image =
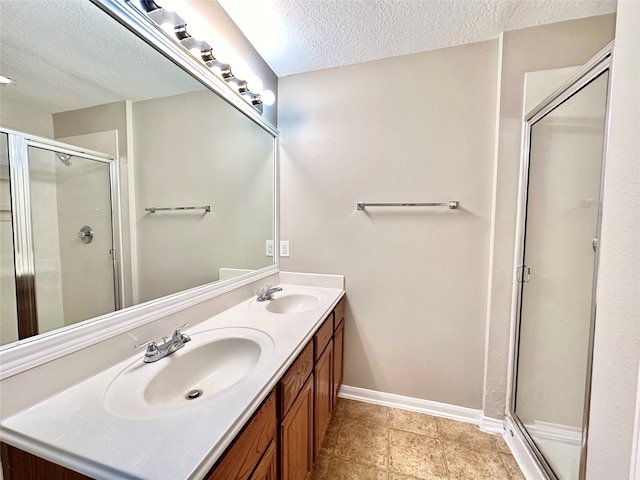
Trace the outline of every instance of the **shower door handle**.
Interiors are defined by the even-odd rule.
[[[529,266],[524,265],[520,265],[517,269],[516,275],[518,284],[519,283],[529,283],[530,278],[531,274],[531,270]]]

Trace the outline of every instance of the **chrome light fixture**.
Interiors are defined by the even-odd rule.
[[[262,95],[251,91],[247,81],[234,75],[229,64],[221,61],[214,56],[213,49],[206,41],[194,38],[187,31],[187,24],[177,13],[168,10],[159,5],[153,0],[139,0],[133,5],[138,5],[158,26],[170,35],[185,49],[189,51],[197,57],[243,99],[255,107],[262,113],[262,103],[269,104],[274,102],[263,102],[263,94],[268,98],[273,97],[273,92],[265,91]]]

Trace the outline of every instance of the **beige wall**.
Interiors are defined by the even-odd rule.
[[[265,241],[273,238],[273,137],[210,92],[205,91],[140,102],[133,104],[133,136],[136,161],[136,216],[138,235],[138,257],[140,302],[217,280],[220,267],[255,269],[273,265],[273,257],[265,256]],[[145,208],[153,206],[162,207],[193,206],[211,205],[211,214],[200,211],[146,213]]]
[[[494,181],[493,248],[491,254],[487,344],[485,382],[484,415],[494,418],[502,418],[505,411],[508,386],[509,348],[512,309],[513,275],[515,271],[514,252],[516,241],[516,224],[518,204],[518,187],[521,157],[521,142],[524,95],[524,78],[526,72],[582,65],[613,39],[616,15],[601,16],[523,29],[504,33],[501,70],[499,132],[496,172]]]
[[[610,133],[606,163],[599,275],[598,286],[590,428],[588,446],[587,480],[597,480],[607,478],[629,479],[632,450],[633,428],[637,397],[638,365],[640,354],[640,164],[639,156],[640,148],[640,2],[625,0],[618,3],[616,35],[611,92]]]
[[[345,274],[347,302],[345,384],[354,386],[479,409],[482,405],[482,388],[489,237],[496,95],[498,41],[491,41],[293,76],[280,79],[281,181],[281,238],[291,240],[291,258],[280,259],[282,270]],[[356,212],[356,201],[434,202],[460,200],[460,210],[439,208],[393,209],[375,208]]]
[[[47,138],[53,138],[53,122],[52,115],[48,113],[22,104],[14,101],[2,95],[0,90],[0,126],[4,128],[15,130],[26,133]]]

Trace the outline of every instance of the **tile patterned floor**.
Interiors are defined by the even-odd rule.
[[[313,471],[313,480],[525,480],[502,437],[483,433],[474,425],[398,409],[344,399],[339,399]]]

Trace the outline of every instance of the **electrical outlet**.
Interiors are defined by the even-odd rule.
[[[272,240],[266,240],[265,253],[265,255],[269,257],[273,257],[274,255],[274,241]]]
[[[281,240],[280,243],[280,256],[283,257],[289,257],[290,255],[290,248],[289,241],[287,240]]]

